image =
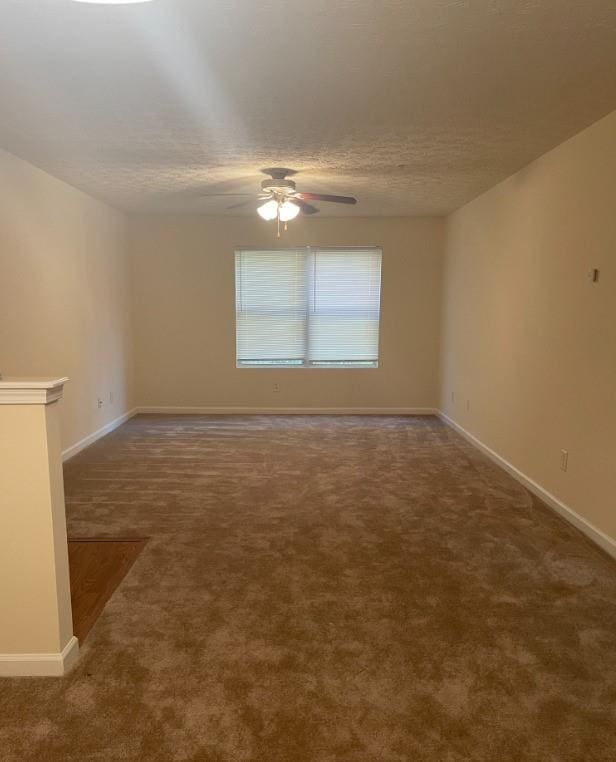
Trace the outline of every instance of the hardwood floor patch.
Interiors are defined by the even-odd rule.
[[[126,575],[147,543],[147,538],[121,538],[99,537],[97,538],[69,538],[68,545],[72,607],[73,613],[73,630],[80,643],[85,639],[107,602]]]

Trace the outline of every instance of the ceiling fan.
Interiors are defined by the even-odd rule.
[[[296,218],[299,214],[310,215],[318,213],[318,209],[309,202],[314,201],[321,201],[354,205],[358,202],[354,197],[306,192],[297,192],[296,183],[288,178],[297,172],[287,168],[267,168],[260,171],[270,177],[261,182],[261,192],[250,200],[231,205],[226,209],[233,209],[257,203],[257,212],[261,218],[267,221],[277,220],[278,237],[280,237],[280,223],[284,223],[285,231],[288,222]],[[251,194],[223,194],[227,195],[253,195]]]

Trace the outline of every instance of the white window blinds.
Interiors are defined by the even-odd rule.
[[[373,248],[335,249],[310,249],[268,251],[242,250],[236,252],[236,333],[238,366],[361,367],[376,367],[378,363],[378,341],[380,301],[381,251]]]

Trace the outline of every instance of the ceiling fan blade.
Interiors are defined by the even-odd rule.
[[[253,197],[252,199],[245,201],[240,202],[226,207],[227,211],[228,210],[244,207],[252,204],[256,204],[257,200]]]
[[[254,197],[254,193],[213,193],[203,192],[198,194],[201,197],[243,197],[241,196],[247,197],[249,196]]]
[[[349,204],[357,204],[357,199],[353,197],[322,194],[301,192],[295,197],[308,201],[322,201]]]
[[[290,200],[290,201],[300,207],[300,211],[304,214],[309,215],[315,214],[319,212],[317,208],[312,205],[307,203],[301,199],[296,196]]]

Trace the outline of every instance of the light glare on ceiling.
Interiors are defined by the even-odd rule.
[[[152,0],[75,0],[73,1],[78,2],[96,4],[133,4],[146,2],[150,2]]]

